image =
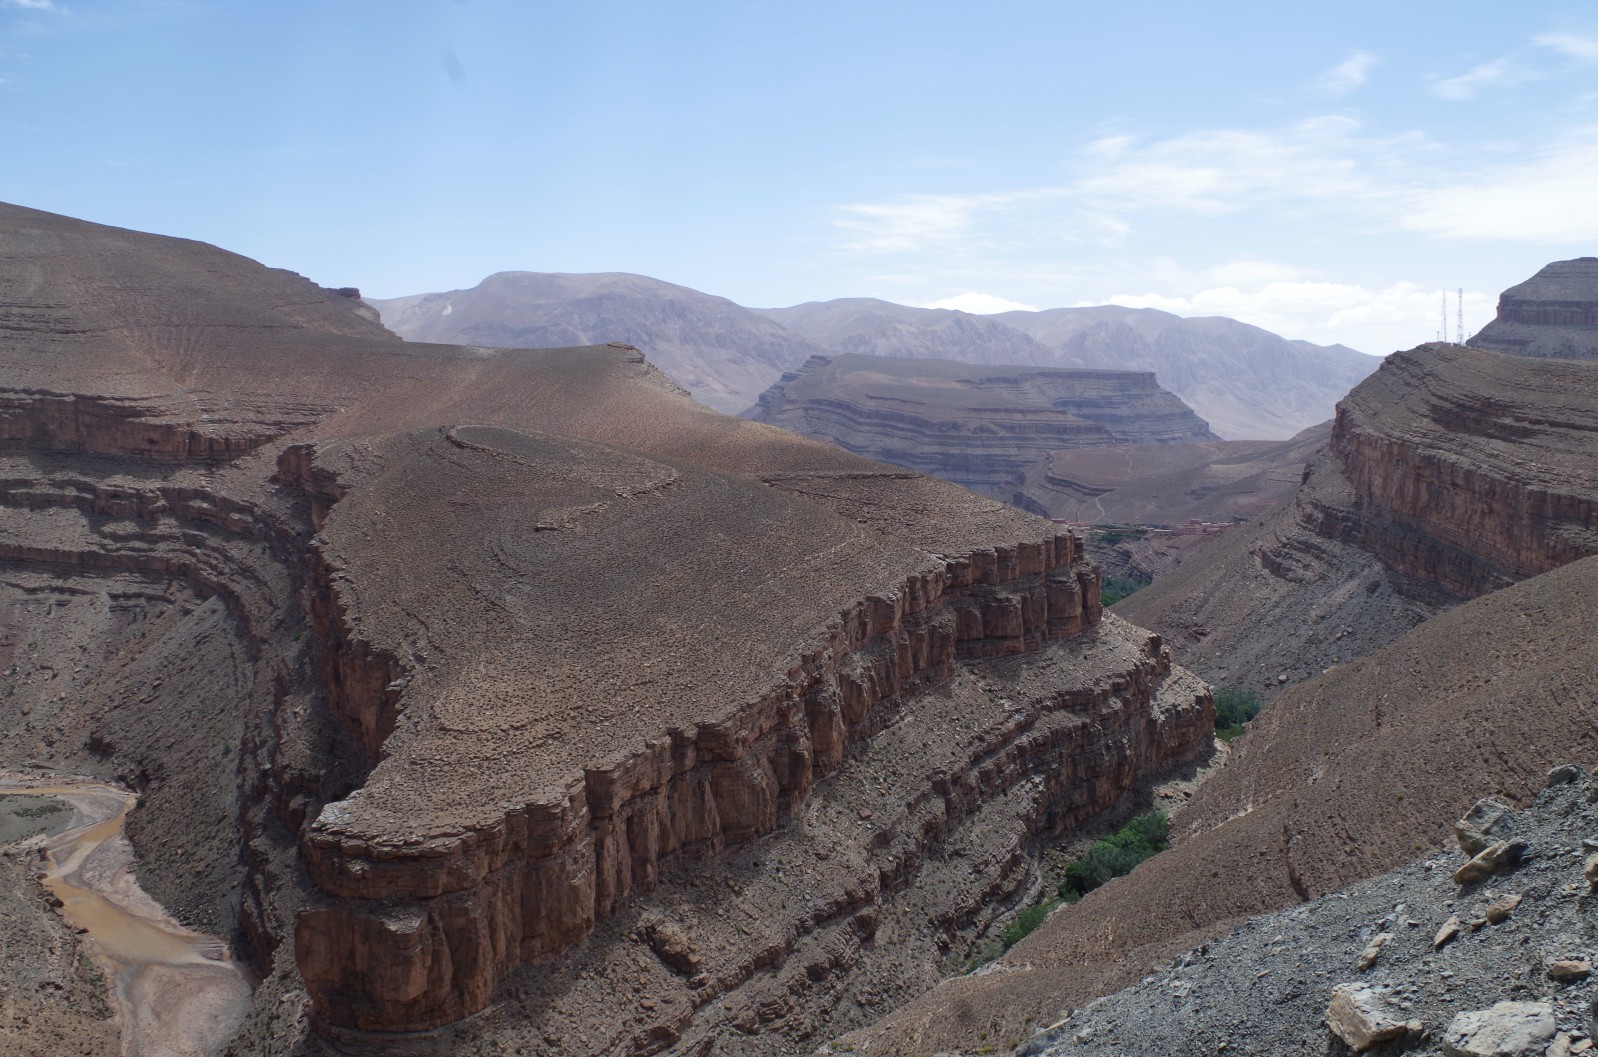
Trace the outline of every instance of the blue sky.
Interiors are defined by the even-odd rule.
[[[916,304],[1043,307],[1111,302],[1238,317],[1290,336],[1384,352],[1435,337],[1440,290],[1464,287],[1467,331],[1489,319],[1498,292],[1551,260],[1598,253],[1598,9],[1589,3],[1279,3],[875,2],[550,3],[544,0],[0,0],[0,199],[118,225],[203,240],[376,297],[470,286],[494,270],[636,271],[762,307],[857,294]]]

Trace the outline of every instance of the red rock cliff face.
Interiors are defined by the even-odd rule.
[[[1381,370],[1340,405],[1330,447],[1351,490],[1351,502],[1345,508],[1319,502],[1306,506],[1306,522],[1322,535],[1355,543],[1400,573],[1428,582],[1459,598],[1470,598],[1598,552],[1598,451],[1591,440],[1598,425],[1598,404],[1591,395],[1595,372],[1590,365],[1556,361],[1516,359],[1449,346],[1434,346],[1390,357]]]
[[[577,942],[635,893],[653,890],[661,869],[676,857],[711,855],[769,832],[809,796],[815,781],[836,769],[849,745],[870,736],[910,696],[949,679],[961,659],[1012,655],[1076,635],[1099,621],[1098,570],[1078,560],[1073,536],[1056,539],[947,559],[938,572],[911,578],[892,596],[868,597],[842,614],[826,646],[804,656],[772,692],[723,721],[663,732],[656,742],[609,767],[588,769],[544,802],[515,806],[491,829],[462,832],[450,840],[401,840],[381,847],[351,842],[330,831],[338,806],[330,806],[302,842],[304,860],[318,886],[338,901],[302,915],[295,943],[300,970],[322,1019],[336,1026],[411,1032],[449,1023],[484,1007],[502,976],[519,961],[548,957]],[[332,698],[363,729],[387,706],[371,700],[381,679],[347,682]]]

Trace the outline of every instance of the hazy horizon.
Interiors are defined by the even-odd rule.
[[[497,0],[459,0],[398,8],[380,3],[0,0],[0,114],[11,150],[0,172],[0,199],[89,220],[203,240],[379,298],[469,287],[495,271],[634,272],[761,307],[854,296],[979,311],[1112,304],[1236,318],[1289,337],[1381,354],[1435,337],[1441,292],[1464,287],[1467,333],[1490,319],[1498,293],[1552,260],[1598,253],[1598,15],[1579,5],[1540,2],[1509,9],[1360,3],[1295,10],[1240,3],[1101,10],[1032,1],[976,11],[955,3],[791,6],[729,1],[668,10],[632,1],[549,8]]]

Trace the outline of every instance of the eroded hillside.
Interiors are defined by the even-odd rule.
[[[299,1053],[313,1032],[342,1049],[384,1052],[405,1031],[470,1050],[512,1036],[535,1053],[699,1053],[715,1038],[754,1053],[796,1053],[927,988],[977,929],[1030,891],[1038,842],[1120,805],[1132,785],[1209,748],[1209,692],[1150,635],[1101,613],[1097,571],[1053,525],[945,483],[698,406],[629,347],[504,350],[400,342],[358,313],[353,299],[212,248],[4,206],[1,274],[12,323],[3,340],[3,644],[10,682],[0,715],[0,762],[121,778],[143,794],[130,828],[145,886],[181,917],[233,936],[263,979],[233,1053]]]
[[[1443,612],[1392,645],[1282,692],[1234,747],[1234,754],[1183,810],[1171,849],[1056,913],[988,972],[953,979],[876,1026],[846,1039],[859,1053],[902,1054],[981,1049],[990,1040],[1019,1040],[1093,998],[1128,986],[1155,967],[1222,934],[1246,916],[1296,905],[1416,859],[1451,838],[1450,827],[1479,798],[1496,794],[1525,803],[1541,788],[1551,761],[1592,758],[1598,746],[1598,658],[1588,646],[1598,628],[1598,558],[1588,558]]]
[[[1251,528],[1218,541],[1204,563],[1189,563],[1123,603],[1124,614],[1170,635],[1188,661],[1215,683],[1264,690],[1300,680],[1384,645],[1438,610],[1598,551],[1598,383],[1598,369],[1583,361],[1510,357],[1459,346],[1430,345],[1394,355],[1342,402],[1328,445],[1308,466],[1303,483],[1289,503]]]

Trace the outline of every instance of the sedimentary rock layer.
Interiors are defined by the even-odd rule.
[[[1170,635],[1185,659],[1214,681],[1271,690],[1382,646],[1439,609],[1598,552],[1598,368],[1586,362],[1506,356],[1459,346],[1429,345],[1392,356],[1341,404],[1329,444],[1310,464],[1303,485],[1289,503],[1248,533],[1227,534],[1205,562],[1193,562],[1122,603],[1126,616]]]
[[[1223,933],[1241,917],[1306,902],[1455,842],[1451,826],[1480,796],[1499,795],[1524,803],[1540,789],[1551,766],[1598,753],[1598,656],[1587,646],[1598,629],[1598,557],[1587,558],[1444,612],[1388,647],[1291,689],[1275,700],[1234,746],[1235,755],[1196,795],[1178,820],[1172,849],[1062,911],[1006,955],[996,972],[952,980],[868,1032],[848,1039],[857,1052],[898,1055],[977,1048],[981,1038],[1020,1038],[1098,995],[1127,986],[1161,962]],[[1573,877],[1577,860],[1539,846],[1538,857],[1569,861]]]
[[[814,358],[764,393],[749,417],[836,444],[852,452],[934,474],[978,490],[1008,498],[1023,475],[1053,450],[1119,444],[1171,444],[1214,440],[1203,421],[1146,373],[968,365],[949,361],[846,355]]]
[[[685,863],[720,863],[753,848],[800,848],[775,831],[860,791],[843,773],[867,754],[895,776],[899,817],[934,835],[889,861],[894,835],[873,834],[816,920],[778,916],[785,928],[842,943],[924,873],[921,855],[964,817],[1007,818],[1004,840],[940,915],[967,921],[1027,884],[1037,838],[1114,806],[1133,781],[1207,743],[1208,693],[1143,632],[1100,629],[1096,571],[1053,525],[941,481],[697,406],[630,347],[496,350],[399,342],[356,312],[350,298],[211,248],[0,206],[0,278],[15,326],[0,335],[0,573],[0,648],[23,691],[0,701],[0,761],[118,776],[145,794],[129,829],[167,905],[241,941],[264,978],[240,1051],[299,1047],[310,1020],[333,1035],[434,1029],[486,1006],[525,973],[603,932]],[[714,1003],[726,1017],[779,955],[731,948]],[[899,737],[919,720],[936,723],[941,765],[911,759]],[[693,967],[670,927],[635,922],[670,965]],[[662,1011],[659,1030],[687,1039],[694,1031]],[[1009,681],[1019,699],[996,700],[982,688]],[[526,1008],[530,1031],[553,1013]],[[659,1031],[633,1048],[658,1051]]]
[[[1521,356],[1588,359],[1598,359],[1598,257],[1585,257],[1548,264],[1529,280],[1502,292],[1496,318],[1468,341],[1472,347]]]
[[[1056,451],[1027,471],[1012,500],[1018,506],[1061,520],[1102,524],[1179,525],[1194,519],[1220,523],[1251,518],[1272,510],[1293,493],[1302,479],[1304,466],[1327,441],[1331,426],[1330,421],[1286,441],[1226,441],[1089,448]]]

